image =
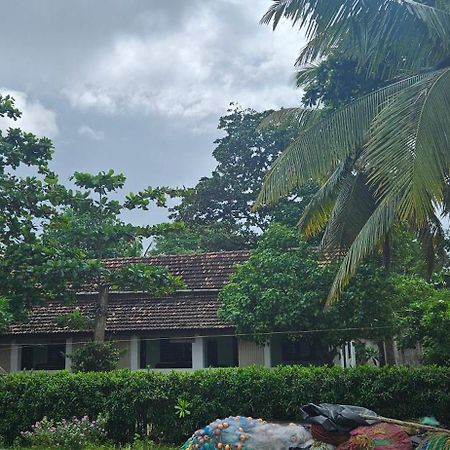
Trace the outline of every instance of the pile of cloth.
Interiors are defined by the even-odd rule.
[[[218,419],[193,434],[183,446],[181,450],[295,450],[299,449],[326,450],[450,450],[450,433],[439,433],[417,434],[418,427],[401,426],[384,422],[388,419],[380,418],[374,411],[356,406],[325,404],[309,404],[301,407],[302,424],[285,424],[275,423],[249,417],[231,416],[225,419]]]
[[[391,419],[380,418],[374,411],[355,406],[327,404],[309,404],[301,408],[302,417],[304,422],[310,425],[310,429],[313,439],[311,449],[340,450],[411,450],[415,448],[419,450],[450,450],[450,433],[441,433],[417,434],[421,424],[411,424],[404,422],[405,426],[384,422]],[[391,422],[402,422],[393,420]]]

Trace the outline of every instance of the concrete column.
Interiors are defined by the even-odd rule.
[[[205,347],[204,338],[200,337],[196,337],[193,343],[192,344],[192,368],[195,369],[200,369],[205,368]]]
[[[133,336],[131,337],[130,346],[130,369],[133,370],[138,370],[140,367],[140,361],[139,359],[140,353],[139,349],[140,345],[140,340],[138,336]]]
[[[352,340],[349,344],[350,348],[350,361],[351,367],[356,367],[357,364],[356,359],[356,349],[353,341]]]
[[[264,347],[264,365],[269,368],[272,367],[271,347],[270,342],[270,341],[266,343]]]
[[[21,349],[19,345],[17,344],[15,340],[14,339],[11,343],[10,362],[10,372],[16,372],[20,370],[21,366]]]
[[[73,350],[73,338],[68,338],[66,339],[65,348],[65,369],[69,371],[71,370],[72,361],[71,357]]]

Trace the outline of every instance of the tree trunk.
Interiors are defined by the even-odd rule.
[[[391,266],[391,241],[389,233],[387,233],[384,238],[383,243],[383,264],[387,275],[389,275]]]
[[[396,365],[395,352],[395,343],[393,337],[389,337],[384,340],[384,363],[387,365]],[[391,257],[392,259],[391,250],[391,241],[389,232],[384,236],[383,247],[383,262],[385,271],[387,276],[389,276],[391,268]]]
[[[105,334],[107,314],[108,310],[109,298],[109,286],[105,285],[101,285],[99,291],[96,304],[95,318],[94,341],[97,342],[104,342],[105,338]]]

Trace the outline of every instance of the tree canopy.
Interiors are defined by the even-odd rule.
[[[372,80],[382,79],[382,87],[339,107],[328,116],[299,110],[290,112],[298,121],[301,131],[267,172],[256,206],[270,205],[300,186],[315,180],[322,185],[301,216],[300,229],[307,237],[323,231],[321,250],[329,255],[345,255],[329,294],[329,303],[337,299],[365,258],[379,247],[383,248],[388,256],[393,227],[401,221],[422,240],[431,270],[435,257],[442,251],[443,231],[437,213],[441,211],[448,215],[450,151],[448,130],[450,123],[450,70],[448,66],[450,45],[450,17],[448,1],[420,3],[410,0],[383,0],[347,2],[292,0],[276,0],[262,20],[277,26],[282,16],[305,29],[308,40],[296,63],[301,67],[318,59],[336,56],[353,61],[358,73]]]
[[[362,266],[358,275],[344,295],[343,301],[325,310],[325,299],[335,272],[335,266],[320,264],[315,248],[300,238],[295,229],[274,223],[264,235],[247,262],[238,267],[229,284],[224,287],[221,293],[223,304],[219,313],[222,318],[236,325],[238,332],[251,335],[255,340],[264,342],[274,333],[284,332],[294,338],[302,337],[308,340],[322,342],[323,348],[334,347],[358,338],[377,339],[394,335],[396,330],[392,299],[393,285],[386,276],[382,267],[375,262]]]
[[[10,319],[22,316],[30,306],[40,303],[50,298],[72,299],[76,290],[86,284],[97,288],[102,307],[97,307],[96,330],[103,336],[108,298],[107,292],[110,286],[123,289],[147,291],[160,296],[182,286],[182,282],[170,274],[167,269],[139,264],[130,265],[117,270],[110,270],[103,262],[103,258],[134,255],[140,252],[141,240],[148,235],[148,227],[139,227],[123,221],[120,215],[122,211],[138,208],[146,210],[153,204],[163,207],[168,191],[164,188],[148,188],[136,194],[129,193],[122,202],[110,196],[124,187],[125,177],[111,170],[93,175],[85,173],[76,172],[72,178],[77,190],[72,190],[59,183],[58,178],[49,168],[53,152],[51,141],[17,129],[9,129],[6,134],[0,133],[0,287],[0,325],[5,326]],[[14,119],[20,116],[11,97],[0,97],[0,115],[6,115]]]
[[[324,309],[326,296],[337,270],[336,265],[326,265],[320,262],[316,248],[302,240],[295,229],[275,223],[266,231],[248,260],[239,266],[229,282],[221,291],[222,306],[219,312],[221,318],[236,325],[237,331],[260,343],[280,335],[290,339],[299,339],[321,347],[324,355],[328,355],[329,364],[338,346],[350,341],[360,342],[362,347],[367,339],[377,342],[396,338],[403,348],[414,348],[420,342],[424,351],[424,362],[443,364],[448,363],[449,347],[448,332],[450,305],[450,292],[442,283],[436,287],[416,275],[422,268],[422,263],[415,260],[417,253],[416,243],[406,234],[398,231],[394,248],[392,272],[387,276],[379,256],[375,256],[361,266],[342,296],[341,301]],[[405,263],[413,260],[415,264],[405,267]]]
[[[232,250],[253,247],[261,231],[265,230],[273,220],[288,224],[293,224],[317,188],[314,182],[292,192],[290,196],[273,207],[262,208],[256,212],[251,212],[251,207],[255,200],[263,177],[272,163],[281,152],[294,138],[298,128],[289,125],[280,127],[260,127],[262,121],[269,115],[271,111],[259,112],[232,105],[227,114],[220,119],[218,127],[225,135],[215,141],[216,146],[212,154],[218,163],[211,176],[201,178],[195,187],[181,191],[181,203],[171,209],[170,217],[176,222],[172,225],[163,225],[154,229],[156,240],[156,252],[180,252]]]

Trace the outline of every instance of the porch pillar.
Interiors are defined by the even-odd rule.
[[[264,346],[264,366],[271,368],[272,367],[271,348],[270,341],[268,342],[266,342]]]
[[[140,344],[140,340],[138,336],[133,336],[131,337],[130,346],[130,369],[133,370],[139,370],[140,366],[139,356],[140,354],[139,350]]]
[[[21,348],[14,339],[11,343],[10,356],[10,372],[17,372],[20,370],[21,364],[20,365],[21,359]]]
[[[203,337],[196,337],[192,345],[192,369],[200,369],[205,368],[205,343]]]
[[[65,369],[69,371],[71,370],[72,361],[71,357],[73,350],[73,338],[67,338],[65,344]]]

